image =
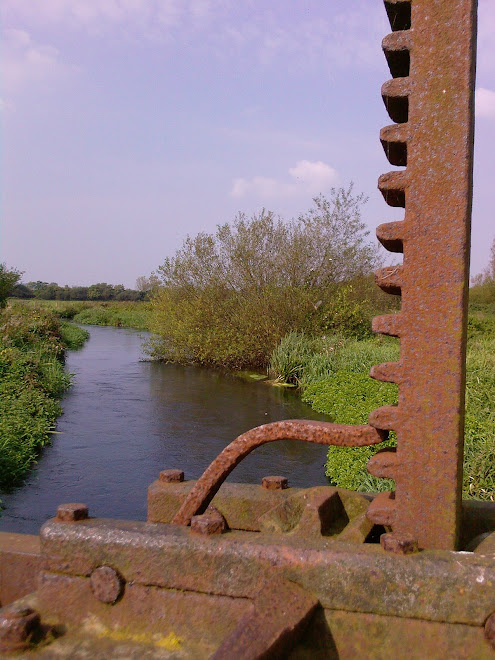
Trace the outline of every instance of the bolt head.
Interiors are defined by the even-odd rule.
[[[221,534],[226,531],[227,527],[226,521],[219,511],[213,507],[209,507],[204,514],[193,516],[191,520],[191,531],[198,534],[205,535]]]
[[[395,554],[404,555],[410,554],[418,552],[418,544],[415,538],[406,535],[392,532],[383,534],[380,537],[380,542],[381,546],[386,552],[390,552]]]
[[[484,631],[485,633],[485,637],[490,644],[495,650],[495,612],[488,617],[485,623]]]
[[[40,616],[36,611],[28,607],[18,606],[14,604],[0,609],[0,653],[6,653],[24,649],[29,647],[31,634],[39,627],[40,621]]]
[[[160,472],[159,477],[159,481],[167,483],[176,483],[184,481],[184,471],[177,469],[168,469]]]
[[[288,488],[288,478],[281,476],[267,476],[262,479],[262,488],[269,490],[280,490]]]
[[[109,566],[101,566],[94,570],[90,577],[90,586],[94,596],[100,601],[107,604],[114,604],[121,596],[124,590],[125,583],[123,579],[116,570]]]
[[[80,520],[84,520],[88,518],[88,509],[87,505],[80,503],[67,503],[59,506],[57,510],[57,520],[60,522],[75,522]]]

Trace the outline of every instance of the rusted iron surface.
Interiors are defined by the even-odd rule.
[[[286,659],[303,635],[318,605],[316,598],[297,585],[286,580],[274,578],[262,585],[261,590],[254,600],[254,610],[240,620],[235,630],[230,634],[210,660],[261,660],[265,659],[278,660]]]
[[[100,601],[107,604],[114,604],[123,594],[125,586],[125,582],[116,570],[109,566],[100,566],[93,571],[90,577],[90,584],[93,595]]]
[[[210,505],[205,513],[191,517],[191,532],[204,535],[221,534],[227,530],[226,521],[220,512],[214,507]]]
[[[170,483],[183,482],[184,480],[184,473],[182,470],[174,469],[168,469],[160,472],[159,476],[159,480],[166,483]]]
[[[297,648],[288,656],[290,660],[385,660],[397,659],[420,660],[492,660],[494,656],[492,649],[484,637],[483,627],[439,623],[370,614],[343,612],[328,609],[316,611],[307,633]]]
[[[211,502],[225,519],[228,528],[237,530],[287,533],[292,531],[316,536],[333,535],[350,542],[363,543],[370,532],[373,525],[365,516],[371,497],[362,494],[326,486],[305,489],[289,488],[272,490],[249,484],[238,484],[224,483]],[[170,483],[165,484],[158,479],[150,485],[148,492],[148,522],[170,523],[196,482]]]
[[[4,532],[0,532],[0,607],[5,606],[36,590],[37,586],[37,577],[41,566],[40,551],[40,540],[38,536]]]
[[[94,599],[87,578],[46,572],[41,578],[43,597],[40,601],[43,616],[51,620],[64,622],[70,630],[76,630],[78,635],[103,641],[107,639],[117,645],[139,641],[152,647],[155,653],[161,649],[165,657],[167,649],[172,657],[202,659],[210,657],[235,628],[239,620],[252,611],[252,599],[234,598],[197,592],[163,588],[131,582],[127,584],[124,596],[111,607]],[[51,603],[49,609],[43,607],[42,603],[45,599]],[[126,654],[120,654],[119,658],[127,658]]]
[[[380,540],[380,545],[385,551],[400,555],[405,555],[414,553],[418,551],[418,544],[416,540],[411,537],[404,535],[394,532],[396,533],[386,533],[381,535]]]
[[[205,471],[194,487],[174,518],[173,524],[188,525],[193,515],[204,512],[223,482],[236,466],[254,449],[266,443],[282,440],[297,440],[319,444],[349,447],[358,447],[382,443],[387,437],[387,432],[366,425],[358,426],[351,426],[304,420],[286,420],[257,427],[241,435],[226,447]]]
[[[260,485],[250,484],[236,484],[225,482],[212,500],[213,505],[221,512],[231,529],[240,529],[248,531],[260,531],[259,518],[265,513],[295,494],[299,493],[301,489],[291,488],[281,490],[265,490]],[[167,483],[157,480],[148,487],[148,509],[147,516],[148,522],[165,523],[171,523],[175,515],[184,502],[197,481],[187,481],[180,483]]]
[[[28,648],[30,645],[32,636],[40,626],[40,616],[36,611],[29,607],[12,604],[0,610],[0,654],[10,653]]]
[[[67,503],[59,506],[57,510],[57,519],[61,522],[74,522],[88,518],[88,509],[87,505],[80,503]]]
[[[374,523],[391,525],[395,531],[418,540],[420,547],[455,549],[459,540],[463,445],[467,292],[469,264],[473,139],[473,101],[475,64],[476,0],[416,0],[412,2],[384,0],[393,32],[383,40],[383,47],[393,78],[382,87],[382,95],[390,117],[398,124],[382,129],[380,137],[386,154],[391,164],[407,166],[405,170],[391,172],[380,177],[379,186],[388,205],[406,208],[403,221],[381,225],[377,231],[378,238],[388,250],[404,253],[403,265],[381,269],[375,279],[383,290],[402,296],[401,313],[374,319],[374,331],[400,337],[400,362],[373,367],[372,378],[399,384],[399,407],[375,410],[370,416],[369,423],[377,428],[397,431],[397,452],[374,458],[370,464],[370,473],[393,478],[396,484],[395,499],[383,499],[370,510],[370,518]]]
[[[173,525],[90,519],[71,526],[51,520],[42,527],[43,564],[48,573],[89,578],[94,569],[102,565],[111,565],[129,583],[206,593],[237,598],[255,598],[263,582],[277,574],[296,583],[313,594],[325,608],[481,626],[495,609],[495,563],[492,556],[470,553],[424,551],[402,557],[385,552],[376,544],[353,544],[340,542],[327,537],[309,538],[295,534],[274,534],[233,531],[220,535],[204,536],[192,533],[189,528]],[[40,608],[48,610],[54,606],[52,590],[48,594],[42,584],[39,590]]]
[[[489,616],[485,624],[484,631],[485,629],[485,637],[495,651],[495,612]]]
[[[268,490],[282,490],[288,488],[288,480],[286,477],[278,476],[270,476],[266,477],[263,477],[262,482],[262,487]]]

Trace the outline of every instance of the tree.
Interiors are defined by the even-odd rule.
[[[160,285],[160,280],[158,276],[153,272],[149,277],[143,276],[139,276],[136,280],[135,286],[137,291],[144,294],[156,288]]]
[[[314,207],[297,219],[285,222],[272,212],[265,209],[249,218],[244,214],[238,214],[233,223],[220,225],[214,234],[200,233],[194,237],[187,237],[175,256],[167,258],[158,270],[162,285],[152,295],[153,317],[153,331],[163,339],[156,344],[156,354],[175,360],[235,368],[264,366],[275,345],[287,332],[307,329],[315,330],[315,316],[329,328],[330,299],[343,283],[369,274],[379,263],[377,248],[365,240],[369,233],[361,218],[361,206],[366,201],[362,195],[354,195],[350,185],[347,189],[332,190],[329,199],[321,195],[314,199]]]
[[[23,273],[15,269],[9,269],[5,263],[0,263],[0,308],[4,308],[7,302],[7,298],[15,285],[19,282]]]

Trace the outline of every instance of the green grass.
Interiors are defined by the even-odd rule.
[[[64,369],[66,348],[80,347],[87,338],[89,333],[67,323],[61,324],[56,314],[43,307],[13,305],[0,313],[0,490],[6,490],[21,482],[36,459],[42,447],[48,443],[55,427],[56,419],[61,413],[59,399],[70,385],[71,379]]]
[[[335,423],[350,424],[367,423],[369,413],[376,408],[397,402],[397,386],[372,380],[368,375],[372,365],[397,360],[399,355],[399,341],[384,337],[378,337],[359,341],[339,338],[334,336],[312,339],[300,333],[290,333],[272,354],[271,373],[282,381],[296,383],[301,387],[302,399],[317,411],[329,415]],[[495,501],[495,317],[485,308],[470,315],[468,337],[463,493],[463,497]],[[325,471],[332,483],[341,487],[364,491],[390,490],[391,481],[373,478],[365,468],[370,456],[379,448],[349,448],[330,447]],[[395,439],[392,433],[390,444],[394,444]]]
[[[67,322],[61,322],[60,326],[61,338],[64,345],[70,350],[79,350],[89,338],[90,335],[88,331],[79,327],[73,323]]]
[[[28,300],[15,302],[17,305],[29,308],[40,308],[50,310],[58,314],[60,318],[72,320],[76,323],[88,325],[98,325],[118,327],[133,328],[140,330],[149,330],[150,316],[150,304],[145,302],[139,302],[111,301],[107,302],[75,301],[38,301]]]

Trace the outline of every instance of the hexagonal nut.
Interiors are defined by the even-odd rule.
[[[159,481],[167,483],[179,483],[184,481],[184,471],[177,469],[168,469],[160,472],[159,477]]]
[[[60,522],[75,522],[80,520],[84,520],[88,518],[88,509],[87,505],[80,503],[68,503],[60,505],[57,509],[57,520]]]
[[[485,623],[484,631],[485,633],[485,637],[490,644],[495,650],[495,612],[488,617]]]
[[[288,478],[281,476],[267,476],[262,479],[262,488],[269,490],[282,490],[288,488]]]
[[[93,571],[90,577],[90,585],[93,595],[100,601],[107,604],[113,604],[119,600],[124,592],[125,584],[125,580],[116,570],[109,566],[100,566]]]
[[[220,512],[213,507],[209,507],[204,514],[193,516],[191,520],[191,531],[198,534],[205,535],[221,534],[226,531],[227,527],[226,521]]]
[[[32,634],[39,628],[40,622],[40,616],[36,611],[28,607],[21,607],[14,604],[0,609],[0,653],[6,653],[24,649],[29,647]]]
[[[418,545],[417,540],[410,536],[393,532],[380,535],[380,543],[383,550],[396,554],[402,555],[406,555],[418,552]]]

